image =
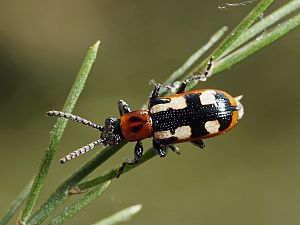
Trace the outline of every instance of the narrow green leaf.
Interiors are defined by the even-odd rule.
[[[33,180],[31,180],[24,188],[17,197],[11,205],[11,206],[5,215],[0,221],[0,225],[4,225],[8,223],[9,221],[15,214],[21,206],[22,204],[26,199],[30,191],[31,187],[33,183]]]
[[[51,133],[50,140],[50,144],[48,149],[47,149],[41,162],[39,170],[33,185],[20,219],[21,224],[26,224],[27,221],[34,207],[46,177],[55,152],[57,146],[62,136],[65,127],[67,123],[67,120],[63,118],[59,118],[56,123]],[[67,99],[62,110],[63,111],[68,113],[72,112],[75,105],[83,88],[89,73],[94,62],[96,58],[97,53],[100,42],[98,41],[91,47],[86,56],[81,67]]]
[[[300,25],[300,13],[292,18],[285,22],[279,25],[275,28],[266,34],[260,37],[260,38],[249,43],[243,47],[237,50],[221,60],[215,65],[214,72],[215,74],[220,72],[231,67],[233,65],[241,61],[254,53],[259,50],[275,41],[280,38],[286,34],[290,31],[296,28]]]
[[[79,199],[74,203],[70,206],[65,209],[62,213],[57,216],[47,224],[50,225],[58,225],[63,224],[63,223],[71,218],[79,212],[84,208],[90,204],[100,196],[104,193],[104,192],[109,186],[111,182],[109,181],[108,181],[104,183],[100,185],[99,185]]]
[[[112,225],[117,224],[121,222],[125,222],[131,219],[131,217],[140,211],[142,207],[142,205],[138,204],[124,209],[102,220],[92,225]]]
[[[86,181],[81,183],[77,186],[79,189],[83,191],[87,189],[95,186],[102,183],[117,177],[119,168],[115,168],[97,177]],[[134,165],[129,165],[125,166],[123,173],[125,173],[133,169],[134,168],[139,166],[145,162],[149,160],[155,156],[157,156],[156,152],[153,148],[149,148],[143,155],[139,163],[138,163]]]
[[[214,34],[213,34],[209,40],[205,45],[200,48],[186,60],[182,66],[172,73],[169,77],[165,82],[165,84],[171,84],[177,80],[181,78],[189,72],[190,72],[193,67],[199,60],[202,55],[213,46],[216,42],[220,40],[220,39],[228,29],[226,26],[224,26]]]
[[[232,46],[235,41],[246,31],[250,28],[250,27],[269,6],[273,1],[274,0],[261,0],[254,8],[238,25],[225,39],[213,52],[213,53],[195,68],[191,73],[196,74],[201,73],[202,69],[204,68],[211,57],[214,56],[216,60],[228,49]]]
[[[300,0],[293,0],[291,1],[272,13],[261,20],[248,29],[246,32],[242,33],[238,39],[223,53],[223,55],[227,55],[227,54],[243,44],[260,33],[261,32],[265,30],[269,27],[277,22],[284,17],[288,15],[294,11],[300,8]]]

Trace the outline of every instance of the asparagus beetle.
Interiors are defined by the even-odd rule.
[[[101,134],[99,139],[69,154],[61,159],[62,164],[92,149],[99,144],[115,146],[123,140],[130,142],[136,142],[133,160],[125,160],[119,170],[119,176],[127,164],[134,164],[138,163],[143,153],[143,149],[142,140],[146,138],[152,138],[153,146],[156,152],[160,157],[164,157],[167,153],[167,147],[175,151],[176,147],[171,144],[182,142],[189,142],[203,149],[204,145],[202,139],[213,137],[224,133],[233,128],[244,113],[243,105],[240,102],[241,96],[235,98],[223,91],[214,89],[204,89],[185,92],[185,89],[188,83],[195,80],[200,80],[205,81],[211,72],[212,68],[212,60],[209,61],[207,69],[202,74],[193,76],[183,81],[177,90],[175,95],[159,97],[159,90],[163,85],[156,84],[150,96],[147,110],[140,109],[132,111],[126,102],[122,100],[118,101],[118,106],[120,114],[120,118],[106,118],[104,126],[100,126],[92,122],[81,117],[55,110],[47,112],[47,116],[55,116],[62,117],[90,126],[99,130]]]

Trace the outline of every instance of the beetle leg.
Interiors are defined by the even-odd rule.
[[[177,146],[173,145],[168,145],[169,148],[174,152],[179,155],[181,154],[180,150]]]
[[[153,104],[154,106],[154,100],[158,98],[159,96],[160,85],[155,85],[151,93],[149,99],[148,108],[149,110],[152,106]]]
[[[156,85],[155,85],[153,90],[152,91],[150,96],[149,99],[148,109],[150,109],[153,105],[166,103],[170,102],[170,99],[168,98],[159,98],[159,91],[161,86],[162,85],[158,84]]]
[[[198,147],[202,149],[206,146],[205,145],[202,140],[203,139],[198,139],[200,140],[192,141],[191,142],[191,143]]]
[[[121,100],[119,100],[118,105],[119,111],[121,116],[124,114],[131,112],[131,110],[129,106],[125,101]]]
[[[137,141],[136,146],[135,144],[134,155],[134,160],[129,163],[130,164],[135,164],[139,162],[143,154],[143,146],[141,141]]]
[[[156,151],[157,155],[159,155],[161,157],[165,157],[167,154],[167,150],[166,152],[167,148],[166,150],[166,145],[164,145],[160,144],[157,140],[153,139],[153,147]]]
[[[159,85],[161,84],[156,84],[153,89],[151,93],[149,98],[149,102],[150,102],[154,99],[159,97],[159,91],[161,86]]]
[[[182,82],[178,89],[176,93],[178,94],[181,93],[185,92],[185,89],[188,84],[189,83],[193,81],[206,81],[208,77],[210,77],[212,73],[213,67],[213,58],[212,56],[207,65],[207,67],[206,69],[203,73],[199,74],[194,74],[192,77],[188,78]]]
[[[179,82],[175,82],[169,85],[167,84],[161,84],[157,83],[153,80],[150,80],[149,84],[154,86],[158,86],[162,87],[166,89],[173,94],[176,94],[178,88],[180,84],[179,83],[181,82],[177,81]],[[158,95],[157,96],[158,98]]]
[[[126,159],[122,164],[118,170],[117,174],[117,178],[122,174],[126,165],[133,165],[137,164],[140,160],[143,154],[143,146],[141,141],[137,141],[136,146],[135,144],[134,154],[134,158],[135,159],[131,160]]]

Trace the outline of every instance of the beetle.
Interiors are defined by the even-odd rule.
[[[117,145],[123,140],[130,142],[136,142],[133,160],[125,160],[119,170],[118,175],[120,175],[126,165],[130,165],[138,163],[142,157],[143,151],[142,139],[152,138],[153,147],[158,155],[162,157],[166,156],[168,147],[175,152],[178,149],[172,144],[183,142],[190,142],[200,148],[204,148],[204,144],[202,139],[213,137],[224,133],[233,128],[242,117],[244,113],[243,105],[240,102],[241,96],[235,98],[226,92],[215,89],[204,89],[185,92],[186,86],[193,81],[205,81],[207,77],[211,74],[212,66],[212,58],[208,64],[207,69],[201,74],[195,75],[181,82],[175,94],[170,96],[159,96],[160,87],[172,88],[169,86],[156,84],[149,98],[148,109],[139,109],[132,112],[129,106],[125,101],[121,100],[118,103],[120,118],[106,118],[104,126],[100,126],[90,121],[78,116],[63,112],[54,110],[47,112],[47,116],[54,116],[63,117],[92,127],[102,132],[99,139],[69,154],[61,159],[62,164],[92,149],[99,144],[113,146]]]

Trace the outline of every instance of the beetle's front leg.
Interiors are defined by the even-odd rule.
[[[143,146],[141,141],[137,141],[136,146],[135,144],[134,154],[134,158],[135,159],[131,160],[126,159],[122,164],[117,173],[117,178],[122,174],[126,165],[133,165],[137,164],[140,160],[143,154]]]
[[[213,58],[212,56],[207,65],[207,66],[206,70],[203,73],[199,74],[195,74],[191,77],[183,81],[179,87],[177,91],[177,94],[185,92],[185,89],[189,82],[190,83],[192,81],[206,81],[207,78],[211,76],[213,69]]]
[[[119,112],[121,116],[124,114],[131,112],[131,110],[129,106],[125,101],[121,100],[119,100],[118,104]]]

